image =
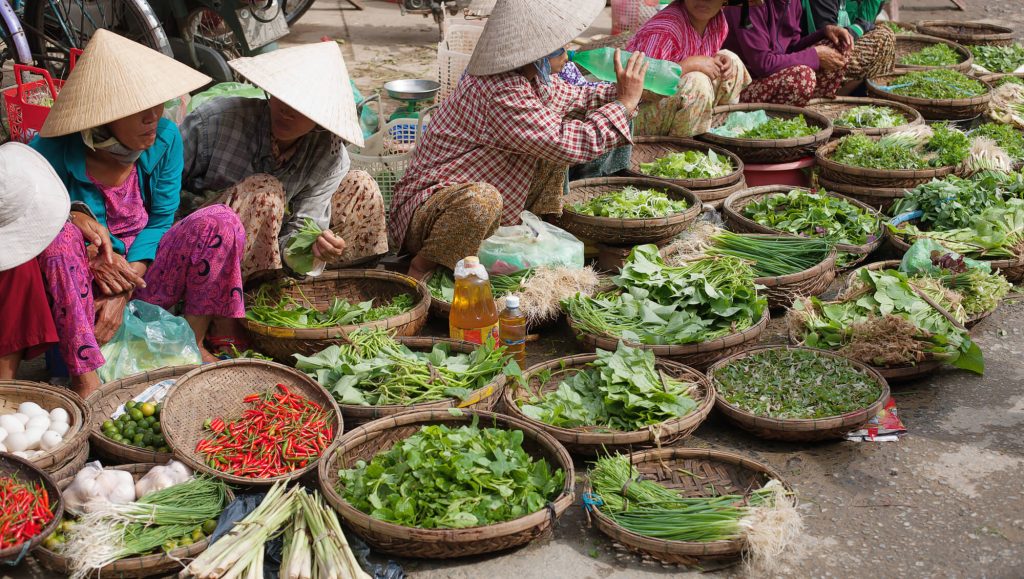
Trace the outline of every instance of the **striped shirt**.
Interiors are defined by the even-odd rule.
[[[647,57],[675,62],[680,62],[692,56],[713,56],[721,50],[728,33],[728,24],[721,11],[710,20],[702,36],[695,30],[681,0],[677,0],[660,12],[641,27],[626,46],[630,52],[641,50]]]

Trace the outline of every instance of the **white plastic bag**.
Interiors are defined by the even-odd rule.
[[[482,242],[479,253],[480,260],[491,274],[502,275],[542,266],[557,266],[581,269],[584,264],[584,244],[567,231],[545,222],[529,211],[520,213],[522,225],[499,228],[495,234]]]

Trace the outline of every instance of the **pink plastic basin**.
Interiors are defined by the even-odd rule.
[[[782,185],[798,187],[806,187],[810,185],[810,169],[814,164],[814,157],[810,156],[792,162],[776,164],[744,164],[744,176],[748,187],[775,185]]]

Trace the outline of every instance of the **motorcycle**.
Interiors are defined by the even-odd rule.
[[[425,18],[432,15],[439,28],[439,37],[442,42],[447,34],[448,22],[448,16],[454,16],[468,8],[472,0],[402,0],[399,4],[402,14],[422,14]]]

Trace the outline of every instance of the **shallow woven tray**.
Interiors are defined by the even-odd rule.
[[[520,410],[519,402],[529,400],[539,393],[547,395],[555,391],[561,382],[574,374],[586,369],[587,365],[597,359],[596,354],[583,354],[554,359],[531,367],[523,373],[523,381],[528,385],[527,389],[517,385],[507,387],[503,395],[504,413],[525,421],[547,432],[561,443],[572,453],[582,455],[594,455],[618,451],[628,451],[655,446],[667,446],[675,444],[691,435],[707,417],[714,405],[715,393],[705,376],[692,368],[665,359],[656,359],[655,366],[658,371],[678,381],[696,383],[696,389],[692,397],[697,403],[695,410],[688,415],[664,422],[642,430],[626,432],[599,427],[584,427],[568,428],[553,426],[529,417]],[[557,372],[564,369],[570,372],[556,374],[543,384],[539,381],[541,373],[546,370]]]
[[[860,187],[895,189],[901,188],[908,189],[954,173],[957,169],[952,166],[922,169],[898,170],[865,168],[839,163],[832,159],[840,141],[834,141],[819,148],[815,155],[820,178],[832,183],[848,184]]]
[[[716,450],[675,447],[646,450],[629,455],[630,460],[645,479],[655,481],[688,497],[716,496],[724,494],[744,494],[762,487],[772,479],[778,480],[789,488],[775,470],[764,464],[734,453]],[[669,564],[714,567],[738,562],[745,544],[742,539],[708,542],[670,541],[643,536],[626,530],[596,508],[590,507],[588,511],[600,531],[631,550]],[[589,480],[585,487],[586,492],[592,492]]]
[[[14,477],[23,482],[40,482],[46,490],[54,513],[53,519],[36,535],[26,542],[0,550],[0,561],[9,565],[16,565],[21,562],[26,554],[36,548],[50,535],[55,531],[58,524],[62,521],[64,509],[63,500],[57,486],[50,475],[27,460],[7,453],[0,453],[0,474]]]
[[[333,397],[317,383],[303,373],[283,365],[262,360],[238,359],[203,365],[178,378],[175,387],[165,400],[161,416],[162,431],[177,459],[196,471],[214,476],[232,484],[244,486],[268,486],[278,481],[296,479],[313,470],[322,456],[309,461],[307,465],[284,475],[268,478],[247,478],[231,475],[210,467],[195,451],[197,443],[211,434],[202,427],[206,420],[219,417],[226,422],[239,418],[244,410],[250,407],[242,398],[254,393],[260,394],[276,388],[277,383],[283,383],[293,392],[313,401],[334,413],[334,437],[336,442],[343,429],[342,417]]]
[[[66,463],[49,472],[50,476],[55,480],[61,480],[78,472],[85,464],[88,458],[90,451],[90,444],[87,442],[81,446],[78,452],[70,457]]]
[[[860,133],[873,136],[878,136],[895,132],[909,126],[916,126],[924,123],[924,119],[918,111],[910,106],[892,101],[863,97],[838,97],[831,99],[814,99],[808,103],[807,108],[822,114],[832,121],[841,116],[851,109],[861,106],[882,106],[887,107],[899,113],[907,120],[907,124],[896,127],[878,128],[851,128],[843,127],[833,124],[832,139],[855,133]]]
[[[950,40],[919,34],[913,35],[896,35],[896,62],[895,67],[896,71],[901,73],[916,70],[926,70],[942,68],[946,68],[968,73],[973,63],[973,55],[967,48]],[[950,66],[937,66],[903,65],[899,62],[905,56],[936,44],[944,44],[948,46],[960,55],[961,60],[958,64]]]
[[[702,204],[699,198],[689,190],[662,180],[648,177],[608,177],[569,182],[569,194],[565,197],[563,214],[555,220],[559,226],[580,238],[599,243],[626,245],[642,244],[671,238],[685,230],[701,212]],[[664,191],[670,199],[687,201],[687,210],[666,217],[645,219],[622,219],[584,215],[574,212],[571,208],[574,204],[584,202],[598,196],[622,190],[630,185],[640,189],[652,189]]]
[[[991,85],[994,87],[997,82],[1001,79],[1008,76],[1014,76],[1020,78],[1024,78],[1024,73],[992,73],[978,76],[978,79]]]
[[[547,533],[561,514],[573,503],[575,478],[572,460],[567,450],[546,432],[514,417],[482,411],[464,411],[461,416],[455,416],[446,410],[429,410],[403,413],[371,422],[347,433],[327,454],[318,469],[320,490],[348,527],[378,551],[413,558],[446,559],[502,551],[525,544]],[[366,461],[419,431],[422,426],[437,424],[457,426],[471,423],[474,415],[479,416],[479,426],[521,430],[524,435],[523,447],[532,457],[545,459],[553,469],[560,468],[565,472],[565,483],[561,492],[546,508],[512,521],[464,529],[423,529],[403,526],[378,520],[356,509],[338,493],[338,469],[353,467],[358,460]]]
[[[636,136],[633,140],[633,145],[628,174],[637,177],[658,179],[695,191],[702,189],[719,189],[734,185],[743,179],[743,162],[736,154],[724,148],[690,139],[667,137]],[[643,172],[640,167],[641,163],[648,163],[675,153],[685,152],[690,150],[695,150],[706,154],[710,149],[717,155],[727,157],[734,168],[732,173],[723,177],[712,178],[674,179],[649,175]]]
[[[425,323],[430,305],[430,294],[425,285],[408,276],[381,270],[338,270],[325,272],[322,276],[301,281],[287,280],[271,283],[272,295],[289,296],[303,303],[303,296],[318,310],[325,311],[336,298],[358,303],[372,298],[377,305],[404,293],[413,295],[414,305],[412,309],[400,315],[369,323],[316,329],[295,329],[270,326],[243,318],[240,323],[248,330],[256,349],[282,363],[292,363],[294,354],[312,355],[326,348],[333,340],[344,337],[350,332],[363,327],[392,329],[399,336],[416,335]]]
[[[1001,274],[1011,283],[1016,284],[1024,281],[1024,256],[1021,256],[1016,259],[980,260],[989,263],[994,271]],[[887,227],[886,230],[886,236],[890,245],[901,256],[909,250],[911,244],[906,242],[902,237],[895,234]]]
[[[572,317],[568,316],[569,324],[584,350],[591,351],[599,348],[605,350],[614,351],[620,341],[634,347],[653,351],[657,357],[666,359],[701,370],[705,369],[716,361],[749,348],[756,344],[761,334],[767,326],[770,317],[769,308],[766,307],[760,320],[749,328],[712,341],[677,345],[649,345],[630,342],[617,337],[591,334],[580,329]]]
[[[905,196],[907,188],[903,187],[892,188],[876,187],[867,187],[831,181],[819,175],[818,185],[828,191],[834,192],[855,200],[884,214],[899,200]]]
[[[905,104],[918,110],[926,120],[957,120],[973,118],[987,111],[991,95],[991,86],[988,84],[988,91],[982,95],[968,98],[954,99],[928,99],[894,94],[880,88],[887,85],[901,74],[889,74],[869,79],[866,84],[868,96]]]
[[[964,22],[952,20],[925,20],[918,22],[916,28],[919,33],[956,42],[965,45],[988,45],[1007,46],[1014,43],[1014,28],[979,22]]]
[[[705,206],[709,206],[716,211],[720,210],[724,200],[734,193],[747,188],[747,184],[744,178],[732,185],[716,189],[703,189],[693,190],[693,193],[699,197]]]
[[[59,406],[67,411],[69,418],[69,429],[62,437],[64,442],[55,449],[44,453],[29,461],[38,468],[50,473],[64,467],[82,452],[82,448],[88,446],[88,426],[91,422],[91,411],[80,397],[68,388],[57,387],[42,383],[17,380],[0,380],[0,415],[16,413],[21,402],[32,401],[49,411]]]
[[[117,442],[104,435],[102,431],[102,425],[119,406],[130,400],[152,385],[167,379],[177,378],[196,368],[196,365],[180,365],[137,374],[105,384],[87,398],[86,403],[92,412],[92,420],[89,437],[91,446],[104,460],[105,464],[157,463],[162,464],[173,458],[173,454],[153,451]]]
[[[745,430],[761,438],[793,442],[814,441],[842,438],[846,433],[860,429],[878,414],[890,396],[888,384],[876,370],[865,364],[829,351],[802,347],[771,346],[749,350],[720,361],[708,370],[708,377],[716,387],[716,407],[731,421]],[[735,361],[751,355],[771,350],[805,350],[814,352],[823,357],[847,360],[857,369],[865,373],[882,386],[882,391],[877,399],[865,408],[841,415],[818,419],[781,419],[771,418],[749,412],[727,401],[722,393],[718,391],[714,376],[716,372]]]
[[[121,559],[105,566],[92,575],[104,578],[133,579],[167,574],[176,572],[185,566],[177,560],[191,561],[209,547],[209,539],[205,538],[201,541],[185,547],[180,547],[167,553],[163,552]],[[67,576],[70,572],[68,559],[62,555],[41,546],[33,554],[41,565],[48,570]],[[121,470],[131,473],[136,481],[143,477],[152,467],[167,463],[166,462],[138,463],[106,467],[112,470]],[[56,484],[62,491],[73,482],[73,476],[61,480]],[[227,491],[229,504],[235,498],[229,486]]]
[[[833,128],[830,120],[822,114],[809,109],[782,105],[758,103],[718,106],[713,110],[712,128],[722,125],[730,113],[740,111],[747,112],[763,110],[772,118],[779,117],[787,119],[803,114],[808,125],[818,127],[819,131],[813,135],[795,138],[770,140],[724,137],[708,132],[699,136],[700,140],[714,144],[733,152],[747,163],[785,163],[811,156],[816,148],[829,140]]]

